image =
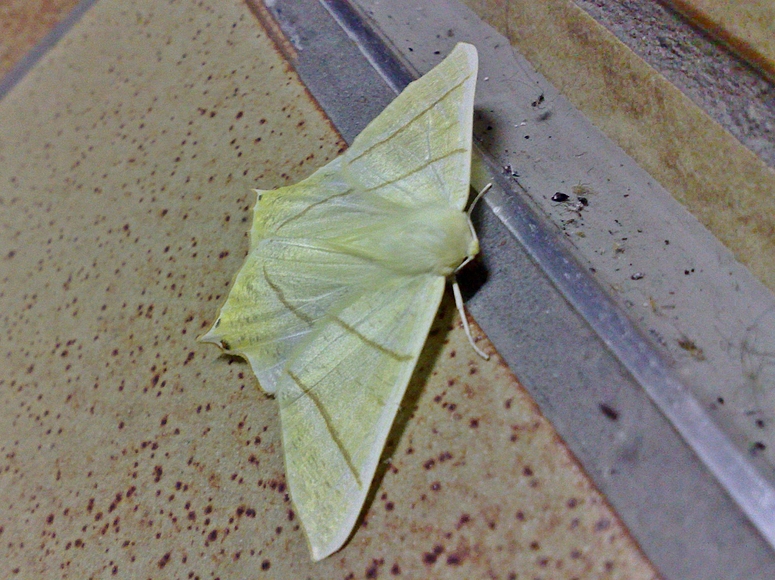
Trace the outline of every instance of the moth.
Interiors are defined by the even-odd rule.
[[[313,560],[319,560],[339,549],[349,537],[362,507],[395,416],[441,300],[447,279],[479,252],[479,244],[465,208],[469,195],[473,108],[478,59],[474,45],[460,43],[441,64],[410,85],[363,131],[345,153],[297,184],[257,194],[248,255],[212,328],[200,338],[248,361],[263,390],[275,396],[279,404],[287,478],[292,499],[308,539]],[[454,285],[456,300],[462,306],[459,289]]]

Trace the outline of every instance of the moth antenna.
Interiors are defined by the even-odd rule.
[[[452,284],[453,294],[454,294],[456,305],[461,317],[465,333],[471,346],[477,354],[485,360],[489,360],[489,356],[477,347],[471,334],[463,301],[461,292],[457,280],[453,277]]]
[[[488,183],[476,196],[466,212],[468,225],[473,239],[477,241],[478,245],[478,237],[477,235],[471,219],[471,213],[476,204],[488,190],[492,187],[492,183]],[[459,271],[473,259],[475,255],[468,255],[465,259],[455,270],[455,272]]]
[[[470,221],[471,214],[474,208],[479,201],[492,187],[492,183],[489,183],[483,187],[478,193],[470,205],[467,211],[468,216]]]

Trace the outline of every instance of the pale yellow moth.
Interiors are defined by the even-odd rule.
[[[390,429],[443,294],[446,279],[480,250],[465,207],[469,196],[473,106],[478,61],[476,48],[460,43],[444,61],[420,79],[410,84],[355,140],[345,153],[296,185],[258,192],[249,253],[213,326],[201,339],[248,360],[262,388],[279,401],[287,477],[291,495],[316,561],[340,548],[349,536],[361,510]]]

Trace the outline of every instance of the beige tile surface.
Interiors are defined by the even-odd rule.
[[[348,546],[330,558],[313,566],[286,489],[276,403],[260,393],[248,366],[194,340],[213,319],[245,254],[254,186],[267,188],[297,180],[338,153],[342,142],[242,2],[203,3],[103,0],[0,104],[0,358],[0,561],[0,578],[654,578],[655,572],[531,400],[497,356],[485,364],[469,349],[450,300],[446,299],[415,374],[368,510]]]

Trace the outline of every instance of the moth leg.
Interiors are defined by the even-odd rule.
[[[489,360],[489,356],[477,347],[471,334],[463,301],[461,292],[457,280],[453,277],[452,284],[453,292],[457,308],[460,313],[465,333],[471,346],[477,354],[485,360]]]

